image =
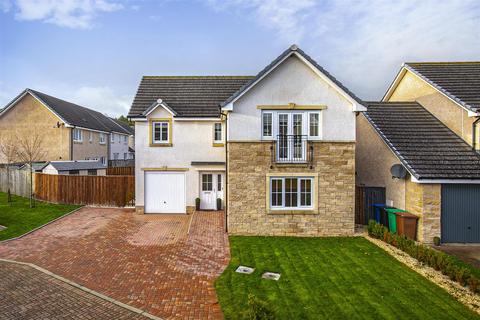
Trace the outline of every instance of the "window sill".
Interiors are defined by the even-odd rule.
[[[76,140],[72,141],[76,144],[83,144],[83,141]]]
[[[214,142],[213,145],[213,147],[224,147],[224,143],[218,142]]]
[[[105,145],[107,143],[103,142],[99,142],[100,145]]]
[[[267,214],[274,215],[314,215],[318,214],[318,211],[314,209],[301,209],[285,210],[279,209],[281,210],[269,209],[267,210]]]
[[[152,143],[151,142],[150,147],[171,147],[174,145],[171,143]]]

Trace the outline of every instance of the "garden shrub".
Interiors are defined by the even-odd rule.
[[[477,293],[480,287],[480,280],[473,275],[471,275],[469,270],[455,264],[453,258],[447,254],[436,250],[423,244],[418,244],[414,241],[405,237],[396,234],[390,233],[386,227],[370,219],[368,227],[368,233],[371,237],[379,239],[398,248],[417,260],[422,263],[431,267],[449,277],[452,281],[456,281],[463,286],[467,285],[472,292]]]

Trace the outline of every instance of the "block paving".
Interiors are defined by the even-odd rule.
[[[84,286],[127,304],[166,319],[219,319],[223,317],[216,295],[213,283],[226,267],[230,257],[227,234],[224,227],[225,217],[223,212],[196,212],[192,215],[136,215],[131,209],[101,208],[86,207],[35,232],[17,240],[0,243],[0,258],[32,263]]]

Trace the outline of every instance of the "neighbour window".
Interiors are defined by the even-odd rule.
[[[122,136],[120,135],[118,135],[118,143],[121,143]]]
[[[212,191],[213,189],[213,175],[211,174],[203,174],[202,177],[202,191]]]
[[[262,123],[263,137],[272,137],[273,135],[273,113],[269,112],[270,113],[263,113],[262,116]]]
[[[127,142],[127,138],[129,137],[125,136],[124,137],[124,142],[126,145]]]
[[[89,134],[89,142],[91,143],[93,140],[93,132],[90,131]]]
[[[119,154],[120,153],[114,153],[113,156],[114,156],[114,160],[118,160]]]
[[[112,133],[111,135],[110,133],[111,143],[114,143],[115,134]]]
[[[222,124],[220,123],[215,123],[214,126],[214,141],[217,142],[221,142],[222,140]]]
[[[298,208],[303,209],[308,208],[312,208],[313,182],[313,178],[305,177],[277,177],[271,178],[270,193],[270,206],[274,209],[287,209]]]
[[[319,113],[317,112],[315,113],[309,113],[309,136],[312,137],[318,137],[319,135]]]
[[[100,133],[99,136],[99,143],[101,144],[105,144],[105,139],[106,141],[105,136],[105,135],[104,133]]]
[[[104,165],[106,165],[106,158],[102,156],[100,159],[101,163]]]
[[[127,153],[124,153],[124,160],[127,160],[128,156]]]
[[[79,170],[69,170],[69,175],[79,175]]]
[[[97,170],[95,169],[89,169],[88,171],[88,175],[91,176],[96,176],[97,174]]]
[[[74,129],[73,132],[73,140],[78,142],[82,142],[83,141],[82,130],[80,129]]]
[[[153,143],[168,143],[169,141],[169,122],[167,121],[160,121],[158,122],[153,122],[152,128],[153,132],[152,134],[153,136]]]

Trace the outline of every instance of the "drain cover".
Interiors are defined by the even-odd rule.
[[[0,225],[0,231],[5,229],[8,228],[2,225]]]
[[[266,272],[262,274],[262,278],[265,279],[278,281],[279,280],[281,275],[278,273],[268,272]]]
[[[245,266],[239,266],[236,270],[237,273],[248,274],[250,274],[254,272],[254,268],[249,267]]]

